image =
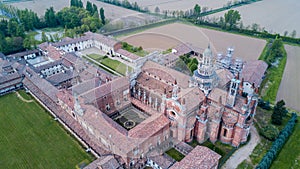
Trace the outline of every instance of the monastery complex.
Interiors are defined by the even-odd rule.
[[[200,49],[189,44],[182,44],[173,48],[169,54],[163,55],[155,52],[143,57],[138,56],[123,49],[121,42],[109,37],[89,32],[77,38],[66,38],[56,43],[43,43],[35,50],[18,53],[6,56],[0,53],[0,95],[23,88],[32,95],[61,122],[71,129],[99,158],[85,168],[92,169],[143,168],[147,165],[157,169],[163,169],[167,168],[176,169],[217,168],[220,155],[206,147],[198,146],[194,148],[187,144],[195,139],[198,143],[202,143],[208,140],[213,143],[217,141],[237,147],[246,142],[252,125],[258,102],[258,91],[268,65],[262,61],[244,61],[233,58],[233,48],[229,48],[226,55],[219,55],[213,54],[208,44],[208,49]],[[108,72],[89,62],[81,55],[81,51],[90,48],[96,48],[112,59],[118,58],[133,66],[133,72],[127,71],[126,76],[119,77]],[[172,69],[179,57],[187,53],[198,60],[198,66],[191,76]],[[177,162],[163,153],[173,147],[186,156],[183,160]]]

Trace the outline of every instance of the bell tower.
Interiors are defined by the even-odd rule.
[[[234,78],[234,79],[231,80],[230,88],[227,95],[226,105],[230,107],[234,107],[235,103],[236,96],[238,89],[240,81],[240,80]]]

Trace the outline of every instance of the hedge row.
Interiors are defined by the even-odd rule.
[[[288,122],[286,126],[284,128],[280,133],[276,140],[273,143],[271,147],[267,153],[265,155],[256,168],[257,169],[269,169],[272,163],[276,158],[279,153],[286,142],[291,134],[293,133],[293,130],[297,121],[297,115],[296,113],[292,113],[292,117],[291,118]]]

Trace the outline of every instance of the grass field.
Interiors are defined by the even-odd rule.
[[[91,54],[87,55],[87,56],[93,59],[110,68],[123,75],[127,74],[126,73],[126,69],[127,69],[125,64],[120,62],[121,61],[111,59],[107,57],[102,56],[97,54]],[[132,70],[132,68],[128,66],[128,71],[131,72]]]
[[[278,156],[272,164],[271,167],[271,169],[290,168],[300,168],[300,146],[299,142],[300,134],[300,117],[298,117],[298,122],[295,127],[293,133],[282,149]]]
[[[47,168],[51,169],[58,168],[75,168],[75,166],[84,160],[88,160],[89,163],[94,159],[91,155],[87,154],[77,141],[66,132],[37,102],[25,103],[18,99],[16,93],[13,93],[0,97],[0,155],[0,168],[10,169],[9,168],[15,169],[20,168]],[[19,93],[29,99],[24,92]]]
[[[181,161],[185,156],[178,151],[174,148],[169,149],[171,150],[166,151],[166,155],[167,154],[175,160],[177,161]]]
[[[287,55],[286,52],[284,52],[284,56],[279,61],[278,67],[273,66],[267,69],[267,75],[263,82],[261,83],[267,85],[268,87],[263,90],[266,90],[262,93],[262,98],[266,101],[271,101],[269,102],[275,104],[278,90],[281,82],[282,81],[282,77],[284,72],[287,59]]]

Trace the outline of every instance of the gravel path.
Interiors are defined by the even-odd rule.
[[[247,145],[244,146],[237,150],[226,162],[221,168],[224,169],[232,169],[237,168],[237,166],[241,163],[246,159],[247,159],[254,149],[258,143],[259,143],[260,139],[259,135],[255,127],[253,125],[250,130],[251,136],[250,140]]]

